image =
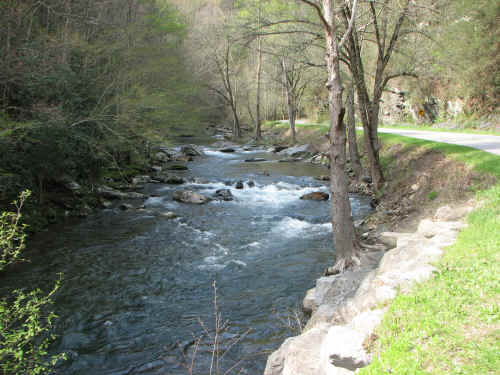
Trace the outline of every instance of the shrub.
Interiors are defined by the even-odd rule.
[[[0,371],[1,375],[26,374],[41,374],[50,372],[50,370],[59,359],[64,358],[64,354],[53,356],[48,356],[48,346],[54,337],[50,332],[51,325],[56,316],[53,312],[47,310],[52,303],[51,299],[60,285],[60,279],[48,294],[43,293],[40,289],[28,292],[20,290],[14,290],[6,297],[0,299]],[[0,216],[0,272],[4,272],[8,266],[21,261],[21,253],[25,246],[25,226],[21,222],[22,217],[21,210],[25,201],[30,195],[29,190],[20,194],[19,200],[14,202],[16,212],[2,212]]]

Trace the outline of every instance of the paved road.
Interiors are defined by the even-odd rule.
[[[493,154],[500,155],[500,136],[490,135],[469,134],[449,132],[442,132],[426,131],[401,129],[383,128],[378,128],[379,132],[396,134],[409,137],[422,139],[432,141],[441,142],[459,145],[466,146],[482,150]]]

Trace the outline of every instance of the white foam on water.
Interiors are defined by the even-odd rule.
[[[244,262],[240,260],[230,260],[230,261],[226,263],[226,266],[233,264],[238,265],[236,266],[247,267],[247,263]]]
[[[187,229],[189,231],[198,235],[198,239],[202,240],[203,241],[209,241],[217,235],[209,231],[205,231],[197,229],[185,223],[179,222],[179,227],[183,229]]]
[[[205,149],[204,152],[206,155],[211,156],[223,158],[228,159],[232,159],[237,158],[237,157],[236,153],[226,153],[218,151],[213,150]]]
[[[261,243],[256,241],[257,242],[254,242],[241,246],[240,249],[251,248],[258,248],[262,246]]]
[[[148,197],[144,203],[145,206],[155,206],[162,205],[163,203],[164,197]]]
[[[202,271],[218,271],[223,269],[227,266],[226,265],[220,264],[202,264],[204,265],[200,265],[196,268]]]
[[[219,271],[225,269],[226,267],[234,265],[238,267],[247,267],[247,263],[240,260],[236,260],[232,259],[224,263],[219,262],[221,257],[214,256],[210,256],[203,259],[204,264],[196,266],[198,269],[204,271]]]
[[[286,238],[307,237],[311,237],[316,236],[319,234],[327,233],[332,231],[331,223],[315,224],[289,217],[284,217],[271,231],[272,233]]]
[[[235,189],[231,189],[231,191],[236,200],[248,205],[266,205],[279,206],[286,205],[299,200],[302,195],[310,193],[314,191],[327,191],[327,189],[323,187],[303,187],[283,182],[279,182],[278,184],[274,184],[261,186],[257,185],[253,188],[245,187],[246,188],[241,190]]]

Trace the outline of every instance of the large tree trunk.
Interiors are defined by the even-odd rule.
[[[352,81],[349,86],[349,90],[346,101],[347,111],[347,125],[348,137],[349,149],[350,163],[356,177],[358,179],[361,177],[362,171],[357,143],[355,123],[354,93],[354,84]]]
[[[359,262],[358,255],[358,243],[356,237],[348,194],[348,184],[345,172],[346,154],[346,131],[343,119],[346,110],[342,107],[342,93],[343,89],[340,76],[339,53],[336,35],[335,21],[333,17],[332,0],[322,0],[324,17],[328,27],[325,27],[326,47],[326,58],[328,73],[328,81],[327,86],[329,94],[330,124],[330,154],[331,166],[330,170],[331,216],[333,232],[333,237],[336,253],[336,264],[327,270],[327,274],[331,274],[341,272]]]

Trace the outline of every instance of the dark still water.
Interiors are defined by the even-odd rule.
[[[305,292],[333,258],[328,202],[302,201],[299,196],[316,190],[327,191],[327,186],[315,180],[314,176],[328,173],[324,168],[305,163],[277,163],[276,156],[257,150],[225,154],[207,148],[205,157],[189,164],[190,170],[185,176],[201,177],[196,183],[180,186],[153,184],[146,186],[146,192],[155,196],[145,201],[146,210],[121,211],[117,208],[106,210],[79,222],[62,226],[36,237],[31,245],[42,251],[16,273],[2,281],[23,286],[28,278],[34,285],[50,285],[60,272],[64,274],[62,287],[56,298],[54,307],[59,317],[55,328],[58,338],[53,347],[54,352],[67,351],[70,359],[57,368],[57,374],[188,374],[182,363],[189,364],[195,346],[192,341],[203,333],[199,320],[210,330],[214,327],[212,282],[216,279],[218,307],[224,319],[230,320],[230,327],[222,336],[222,350],[250,327],[251,332],[225,356],[222,367],[228,366],[235,360],[244,359],[240,366],[244,374],[261,374],[265,366],[265,351],[276,349],[285,338],[293,334],[283,323],[294,309],[298,309]],[[185,205],[172,201],[172,192],[187,188],[211,195],[218,189],[230,188],[235,198],[232,202],[215,201],[201,206]],[[197,374],[208,374],[211,360],[210,348],[202,345],[196,353]],[[368,200],[351,197],[355,219],[370,211]],[[237,190],[233,185],[237,180],[254,181],[256,186]],[[244,163],[249,157],[262,157],[271,161],[256,163]],[[169,211],[175,211],[181,217],[171,220],[160,215]],[[234,182],[231,188],[225,182]]]

